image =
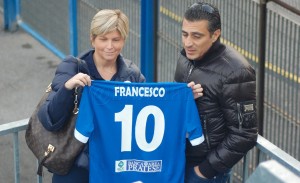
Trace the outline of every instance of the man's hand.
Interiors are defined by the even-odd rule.
[[[199,167],[200,166],[195,166],[194,169],[195,173],[200,177],[204,179],[208,179],[200,172]]]
[[[193,92],[194,99],[196,99],[202,96],[203,96],[203,89],[200,84],[196,84],[192,81],[193,82],[188,83],[188,87],[192,87],[191,88]]]

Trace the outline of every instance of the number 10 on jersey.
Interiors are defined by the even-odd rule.
[[[164,115],[162,111],[159,107],[152,105],[145,106],[138,114],[136,119],[133,119],[133,105],[125,105],[121,112],[115,113],[115,122],[121,122],[121,152],[127,151],[131,151],[132,140],[133,120],[137,120],[136,121],[134,129],[135,136],[135,140],[138,146],[142,151],[149,152],[153,151],[159,147],[162,141],[164,136],[165,126],[165,120]],[[149,115],[153,115],[154,119],[154,129],[153,133],[152,140],[148,143],[146,139],[146,128],[147,120]]]

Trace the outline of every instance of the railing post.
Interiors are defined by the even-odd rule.
[[[248,171],[249,165],[249,153],[248,153],[244,156],[243,171],[243,183],[245,183],[249,175],[249,169]]]
[[[257,113],[258,129],[258,133],[262,136],[263,136],[263,132],[264,108],[264,94],[265,74],[265,67],[266,37],[266,27],[267,19],[267,1],[269,0],[260,0],[260,9],[259,36],[259,67],[257,86]],[[259,160],[259,156],[260,154],[258,149],[257,156],[257,158],[256,162],[258,166]]]
[[[5,30],[14,31],[17,29],[17,19],[18,9],[17,11],[19,1],[17,0],[5,0],[3,1],[4,5],[4,28]]]
[[[261,0],[260,3],[260,15],[259,30],[260,28],[259,35],[259,64],[258,81],[257,106],[257,115],[258,121],[259,133],[262,137],[263,135],[263,128],[264,108],[264,96],[265,70],[265,62],[266,42],[266,23],[267,15],[267,0]]]
[[[77,56],[78,52],[78,39],[77,22],[77,0],[69,0],[69,17],[70,27],[69,25],[70,33],[70,54],[76,56]]]
[[[156,75],[157,69],[157,35],[158,19],[157,21],[158,13],[158,0],[142,0],[141,3],[141,62],[140,60],[141,66],[141,72],[145,75],[146,79],[148,82],[152,82],[157,80],[157,73]]]
[[[20,181],[20,169],[19,165],[20,161],[19,151],[19,147],[18,132],[14,132],[13,135],[13,137],[14,141],[13,139],[14,153],[14,171],[15,169],[14,173],[15,183],[19,183]]]

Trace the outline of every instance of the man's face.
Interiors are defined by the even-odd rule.
[[[198,60],[202,58],[219,36],[220,34],[220,30],[215,31],[215,32],[212,36],[208,30],[208,22],[207,20],[203,20],[191,22],[184,19],[182,25],[182,41],[184,49],[185,49],[187,58],[191,60]]]

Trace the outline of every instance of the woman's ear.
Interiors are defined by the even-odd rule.
[[[90,35],[90,42],[92,47],[94,48],[94,47],[93,43],[95,38],[93,35]]]

